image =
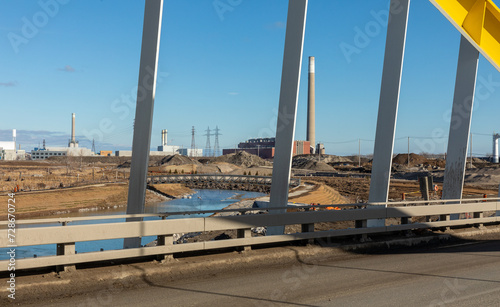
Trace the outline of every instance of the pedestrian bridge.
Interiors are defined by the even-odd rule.
[[[272,177],[268,176],[257,176],[237,175],[215,174],[180,174],[172,175],[162,175],[148,176],[147,180],[148,184],[171,183],[194,184],[214,183],[235,184],[264,185],[271,186],[272,181]],[[299,186],[301,181],[300,178],[290,178],[290,186],[293,187]]]

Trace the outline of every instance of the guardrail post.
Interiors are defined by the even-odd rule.
[[[315,224],[313,223],[308,223],[306,224],[301,224],[301,232],[303,233],[310,232],[314,232],[315,230]],[[305,244],[314,244],[314,239],[307,239],[303,240],[304,245]]]
[[[60,256],[61,255],[74,255],[76,250],[75,247],[75,243],[73,242],[70,242],[66,243],[61,243],[57,244],[56,249],[56,255]],[[59,265],[61,266],[56,266],[56,272],[60,272],[63,271],[65,272],[75,270],[75,265]],[[63,221],[62,226],[66,226],[67,224],[68,223],[64,222]]]
[[[172,246],[173,244],[173,235],[158,235],[157,238],[157,246]],[[173,260],[173,254],[164,254],[158,256],[158,260],[163,263],[168,261]],[[166,220],[166,216],[162,216],[162,220]]]
[[[473,212],[473,217],[474,219],[478,218],[482,218],[484,217],[484,213],[482,212]],[[474,224],[474,227],[479,228],[483,228],[484,226],[484,224],[482,223],[477,223],[479,224]]]
[[[245,229],[237,229],[237,238],[251,238],[251,229],[247,228]],[[238,250],[241,251],[249,251],[251,250],[251,246],[249,245],[244,245],[246,246],[239,247]]]
[[[367,226],[367,220],[356,220],[355,223],[355,228],[366,228]]]
[[[412,218],[410,217],[401,217],[401,224],[411,224],[412,222]]]
[[[355,220],[355,228],[367,228],[368,226],[368,220]],[[363,241],[368,241],[368,236],[367,234],[363,234],[358,236],[357,237],[361,240],[359,241],[365,242]]]
[[[440,219],[438,220],[443,221],[450,221],[450,215],[448,214],[444,214],[446,215],[440,215]],[[442,227],[443,232],[444,231],[452,229],[448,226],[444,227]]]
[[[496,215],[497,217],[500,216],[500,212],[499,208],[500,209],[498,205],[499,202],[497,200],[497,208]],[[499,184],[499,189],[498,196],[500,199],[500,186]]]

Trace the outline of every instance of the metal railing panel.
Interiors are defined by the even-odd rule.
[[[446,214],[461,213],[474,212],[495,211],[498,205],[498,202],[486,202],[482,203],[461,204],[451,205],[441,205],[425,206],[403,207],[387,207],[387,217],[409,217],[416,216],[435,215]]]
[[[187,232],[197,232],[204,231],[205,218],[194,218],[192,219],[180,219],[117,223],[105,224],[59,226],[39,228],[19,228],[16,232],[16,245],[23,246],[64,243],[126,238],[130,237],[162,235]],[[0,231],[0,247],[6,247],[9,245],[7,231],[6,229]]]
[[[241,215],[239,216],[221,216],[206,218],[205,231],[213,231],[231,229],[241,229],[253,227],[274,226],[323,222],[331,222],[340,221],[359,220],[377,218],[384,218],[386,215],[386,208],[373,208],[362,210],[342,210],[320,211],[297,212],[274,214]]]

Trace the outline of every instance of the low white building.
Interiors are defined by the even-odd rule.
[[[203,149],[195,149],[187,148],[183,148],[178,150],[178,153],[185,156],[192,157],[202,157],[203,155]]]
[[[44,148],[36,148],[31,151],[31,160],[44,160],[50,157],[57,156],[93,156],[94,154],[90,149],[82,147],[48,147]]]
[[[17,159],[16,146],[14,141],[4,141],[0,142],[0,159],[3,160],[15,160]]]
[[[165,156],[166,155],[173,155],[177,154],[179,149],[181,148],[180,146],[170,145],[163,145],[157,147],[158,152],[163,152]]]

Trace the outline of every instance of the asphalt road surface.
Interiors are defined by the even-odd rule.
[[[289,267],[274,267],[242,272],[233,272],[216,275],[203,279],[195,278],[174,282],[152,282],[146,287],[118,290],[105,290],[90,294],[41,302],[35,302],[37,306],[230,306],[500,306],[500,240],[496,240],[463,243],[429,249],[412,249],[389,254],[355,255],[345,256],[338,259],[313,263],[303,263]]]

